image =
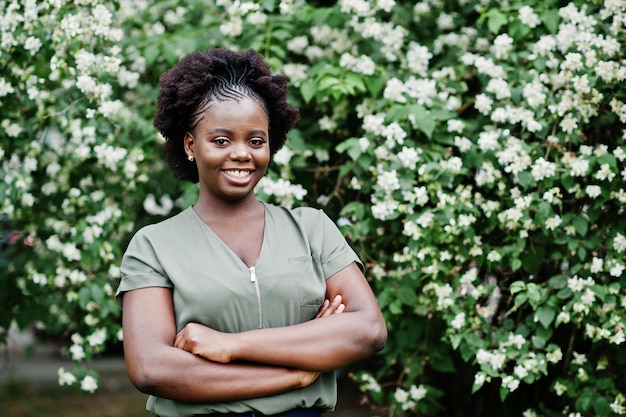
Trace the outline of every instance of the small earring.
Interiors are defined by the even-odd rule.
[[[194,160],[194,156],[192,155],[188,155],[188,161],[193,162]]]

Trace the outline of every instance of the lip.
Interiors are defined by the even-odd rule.
[[[224,169],[220,171],[225,178],[226,178],[228,182],[238,185],[246,185],[252,180],[253,176],[254,170],[244,169]]]

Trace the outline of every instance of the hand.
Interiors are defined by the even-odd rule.
[[[331,303],[327,298],[320,308],[320,309],[315,317],[315,319],[341,313],[345,310],[345,306],[342,302],[342,295],[337,295]]]
[[[220,332],[198,323],[188,323],[181,331],[177,333],[174,343],[175,347],[182,349],[211,361],[221,363],[229,363],[232,359],[233,346],[231,341],[232,335]]]
[[[299,387],[301,388],[306,387],[313,383],[320,375],[321,373],[316,371],[312,371],[296,370],[299,374]]]

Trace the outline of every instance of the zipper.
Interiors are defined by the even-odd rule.
[[[257,298],[258,306],[259,325],[258,327],[259,329],[263,328],[263,319],[261,299],[260,290],[258,281],[255,268],[256,267],[252,266],[250,268],[249,266],[251,284],[252,283],[254,284]]]

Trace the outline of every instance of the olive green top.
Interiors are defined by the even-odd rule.
[[[193,209],[189,208],[166,220],[140,229],[132,239],[122,260],[121,267],[122,278],[116,294],[121,307],[123,292],[135,289],[158,286],[172,288],[177,332],[190,322],[202,323],[218,331],[234,333],[253,329],[288,326],[310,320],[314,317],[325,298],[326,279],[353,262],[364,268],[335,224],[320,210],[309,208],[292,209],[266,204],[264,236],[260,255],[252,270],[203,222]],[[333,410],[336,404],[336,381],[334,372],[323,373],[311,386],[271,396],[239,401],[212,403],[186,403],[150,396],[147,403],[147,410],[162,417],[185,416],[218,412],[240,412],[257,411],[271,415],[295,408],[319,407],[324,410]]]

